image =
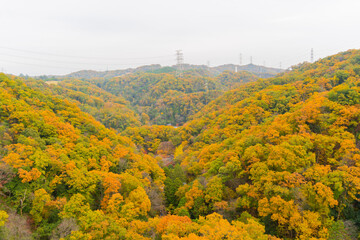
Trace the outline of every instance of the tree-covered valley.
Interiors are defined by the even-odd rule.
[[[135,72],[109,78],[100,77],[85,79],[67,78],[51,81],[0,74],[0,239],[165,239],[212,239],[274,240],[279,239],[358,239],[360,230],[360,50],[350,50],[318,60],[314,63],[302,63],[271,78],[261,78],[249,72],[241,71],[237,72],[227,71],[215,75],[205,70],[195,69],[182,72]]]

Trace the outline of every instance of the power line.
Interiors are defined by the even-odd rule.
[[[39,55],[43,55],[59,57],[70,58],[92,59],[113,60],[125,60],[144,59],[148,59],[163,58],[173,56],[171,55],[154,56],[148,57],[128,58],[116,58],[102,57],[98,57],[80,56],[66,55],[50,53],[48,52],[40,52],[36,51],[28,50],[13,48],[6,47],[0,46],[0,49],[4,49],[8,50],[13,51],[28,53]]]
[[[77,67],[77,68],[66,66],[61,66],[57,65],[57,66],[42,64],[27,63],[15,61],[9,60],[1,60],[0,58],[0,62],[6,63],[10,63],[22,65],[35,66],[40,67],[55,68],[62,69],[66,69],[71,70],[69,69],[76,70],[81,70],[82,68]],[[117,66],[129,66],[133,64],[142,65],[149,64],[147,63],[133,63],[129,64],[117,64]],[[95,65],[97,64],[92,64]]]
[[[55,66],[45,65],[35,64],[29,63],[25,63],[14,61],[9,60],[3,61],[5,60],[0,60],[0,62],[9,63],[11,63],[23,65],[35,66],[40,67],[56,68],[63,69],[72,69],[70,68],[72,67],[65,67]],[[78,69],[76,68],[72,68],[73,69]]]
[[[112,66],[117,66],[133,64],[149,64],[147,63],[141,62],[143,63],[128,63],[124,64],[116,63],[99,63],[81,62],[65,61],[61,61],[49,59],[44,59],[31,57],[21,56],[17,55],[0,53],[0,56],[14,57],[17,58],[33,60],[45,62],[50,62],[64,64],[69,64],[88,65],[93,65]],[[169,59],[166,60],[169,61]]]

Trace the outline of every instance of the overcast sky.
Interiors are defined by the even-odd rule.
[[[166,65],[175,65],[175,50],[183,49],[185,63],[198,64],[206,64],[208,60],[212,66],[230,63],[239,64],[239,53],[242,53],[242,64],[248,64],[252,55],[254,64],[278,67],[281,61],[283,68],[305,61],[310,61],[310,49],[313,48],[315,59],[350,49],[360,48],[360,0],[354,0],[190,0],[98,0],[1,0],[0,11],[0,69],[7,73],[36,75],[47,74],[64,74],[83,69],[104,70],[120,69],[155,63]]]

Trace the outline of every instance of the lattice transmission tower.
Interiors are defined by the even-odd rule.
[[[176,50],[176,55],[177,69],[177,73],[178,75],[182,75],[183,70],[185,69],[183,69],[184,65],[183,67],[184,60],[184,56],[182,52],[182,50]]]
[[[312,47],[311,50],[311,64],[314,60],[314,52]]]

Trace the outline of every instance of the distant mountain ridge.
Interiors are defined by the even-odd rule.
[[[163,70],[164,72],[175,71],[180,67],[177,65],[169,66],[162,66],[159,64],[153,64],[151,65],[146,65],[135,68],[129,68],[121,70],[100,71],[90,70],[83,70],[64,75],[56,75],[40,76],[37,78],[48,79],[58,79],[71,78],[84,79],[101,78],[110,79],[114,77],[121,76],[127,74],[139,72],[153,72],[155,71],[160,72]],[[284,69],[273,68],[257,65],[252,64],[244,65],[226,64],[218,66],[213,67],[209,67],[205,65],[201,65],[183,64],[182,67],[185,71],[193,69],[197,69],[206,70],[210,73],[214,75],[218,75],[225,71],[247,71],[256,75],[262,78],[267,78],[272,77],[284,71]]]
[[[251,64],[245,65],[244,65],[224,64],[226,65],[222,65],[212,68],[213,69],[219,73],[226,71],[234,71],[236,67],[238,72],[239,71],[247,71],[256,75],[259,77],[264,78],[269,78],[274,76],[280,73],[286,71],[283,69],[275,68],[271,68],[263,66]]]
[[[90,70],[83,70],[71,73],[66,75],[60,76],[55,76],[53,77],[60,78],[78,78],[82,79],[101,78],[110,78],[123,75],[126,74],[138,72],[145,72],[154,70],[162,68],[160,67],[162,66],[158,64],[154,64],[152,65],[147,65],[136,68],[129,68],[121,70],[100,71]]]

